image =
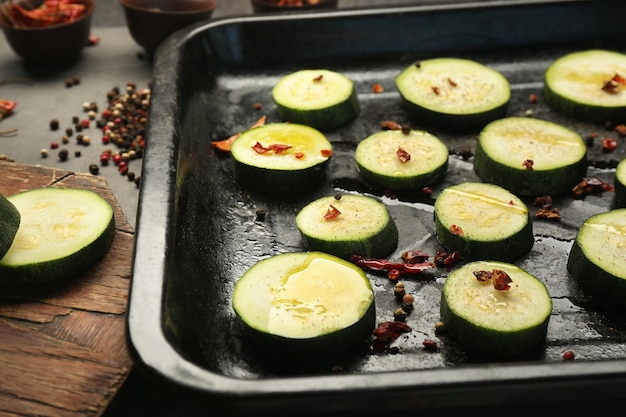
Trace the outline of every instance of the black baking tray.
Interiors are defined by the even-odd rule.
[[[400,245],[391,258],[397,260],[403,250],[419,248],[433,255],[438,248],[431,205],[445,185],[477,180],[470,157],[478,132],[455,133],[410,120],[394,85],[395,76],[410,63],[435,56],[469,57],[499,70],[511,81],[512,98],[508,114],[547,119],[572,128],[589,140],[589,175],[612,183],[616,162],[625,156],[622,142],[614,153],[601,152],[600,137],[618,138],[611,125],[583,122],[554,113],[542,101],[543,72],[554,59],[568,52],[589,48],[605,48],[626,52],[624,21],[626,1],[505,1],[500,2],[337,10],[332,12],[234,17],[202,22],[174,34],[157,50],[139,203],[128,321],[129,342],[140,368],[157,381],[217,404],[221,410],[322,412],[381,411],[540,403],[566,398],[607,399],[620,397],[626,385],[626,317],[587,297],[569,277],[565,264],[571,243],[584,218],[613,207],[613,192],[596,193],[575,200],[571,195],[553,196],[562,217],[560,221],[534,220],[535,244],[530,254],[515,262],[547,284],[554,304],[545,347],[524,357],[504,360],[469,353],[448,336],[435,333],[441,287],[450,269],[440,269],[403,280],[417,301],[407,323],[414,329],[394,342],[397,353],[371,354],[367,344],[331,366],[313,367],[304,356],[300,363],[283,364],[270,361],[243,337],[230,304],[234,282],[256,261],[278,253],[305,250],[293,222],[296,214],[307,201],[339,191],[375,195],[387,203],[400,231]],[[234,182],[231,158],[213,149],[210,143],[244,130],[265,114],[268,122],[280,122],[270,91],[279,77],[295,69],[323,67],[341,71],[354,80],[362,107],[360,116],[351,124],[326,133],[335,149],[326,181],[311,192],[278,202]],[[450,169],[445,179],[432,187],[432,196],[417,193],[392,194],[369,186],[360,179],[351,155],[360,139],[380,130],[382,120],[391,120],[438,135],[450,148]],[[377,321],[391,320],[396,306],[390,279],[370,274],[376,293]],[[423,349],[423,339],[437,340],[437,352]],[[566,349],[575,352],[575,361],[562,361]],[[374,83],[384,86],[382,94],[371,91]],[[267,213],[263,220],[255,215],[260,208]],[[540,99],[535,104],[528,98],[534,93]]]

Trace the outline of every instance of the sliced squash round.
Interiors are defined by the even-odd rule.
[[[573,130],[546,120],[521,117],[508,117],[489,123],[481,132],[476,146],[473,164],[476,174],[485,182],[497,184],[520,196],[534,196],[564,194],[571,191],[574,186],[580,182],[587,172],[587,147],[581,136]]]
[[[623,158],[618,164],[616,168],[614,182],[615,193],[614,202],[614,208],[622,208],[626,207],[626,158]]]
[[[387,130],[372,134],[358,143],[355,153],[355,159],[360,175],[367,181],[375,185],[393,190],[419,190],[423,187],[433,184],[440,180],[447,172],[449,152],[444,142],[437,137],[427,132],[418,130]]]
[[[472,260],[488,260],[511,261],[521,257],[530,251],[534,244],[534,238],[531,217],[526,204],[514,194],[503,188],[494,184],[474,182],[467,182],[445,188],[436,199],[434,206],[435,225],[437,237],[442,246],[451,251],[459,251],[463,257]]]
[[[0,260],[6,253],[12,244],[20,224],[21,216],[18,210],[4,195],[0,194]]]
[[[94,265],[106,254],[114,239],[115,225],[113,210],[110,204],[96,193],[88,190],[65,188],[39,188],[12,195],[6,198],[17,208],[21,216],[21,221],[12,245],[0,261],[0,285],[21,285],[45,283],[72,279],[84,272]]]
[[[626,247],[626,208],[620,208],[597,214],[586,219],[578,231],[567,259],[567,268],[570,274],[583,290],[602,303],[609,306],[622,308],[626,306]]]
[[[283,76],[273,88],[272,95],[279,113],[284,121],[308,125],[321,130],[331,130],[344,125],[354,120],[360,114],[360,104],[353,82],[342,73],[325,69],[304,69]]]
[[[549,321],[553,306],[551,297],[545,284],[533,275],[515,265],[504,262],[484,261],[474,261],[466,264],[450,273],[443,285],[440,307],[440,313],[445,331],[470,350],[494,356],[507,357],[525,354],[539,348],[545,341]]]
[[[404,69],[396,78],[396,86],[411,116],[418,122],[450,130],[475,130],[494,120],[505,116],[507,111],[511,95],[509,83],[505,76],[498,71],[476,61],[458,58],[441,57],[416,62]]]
[[[325,252],[339,257],[348,260],[354,255],[359,255],[365,257],[383,257],[388,255],[396,249],[398,242],[398,229],[385,204],[375,198],[363,195],[345,194],[338,194],[334,196],[326,196],[311,202],[301,209],[296,218],[296,224],[300,232],[305,246],[310,250]]]
[[[234,171],[235,179],[242,187],[271,196],[286,196],[300,194],[318,186],[324,179],[333,150],[331,142],[320,131],[309,126],[292,123],[272,123],[252,128],[245,131],[234,140],[231,146],[231,154],[234,161]]]
[[[621,123],[626,122],[626,54],[614,51],[598,49],[591,49],[567,54],[555,60],[547,69],[544,76],[544,97],[547,104],[555,110],[564,114],[578,119],[602,123],[606,122]]]
[[[248,269],[235,284],[232,301],[234,310],[252,344],[273,356],[296,358],[312,361],[340,356],[365,342],[372,333],[376,318],[373,288],[363,270],[349,262],[328,254],[317,252],[296,252],[276,255],[261,260]]]

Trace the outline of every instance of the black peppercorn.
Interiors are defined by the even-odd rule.
[[[89,167],[89,172],[94,175],[98,175],[99,171],[99,166],[96,164],[90,164]]]
[[[59,120],[55,118],[50,121],[50,125],[49,125],[51,130],[57,130],[59,127]]]
[[[58,154],[59,160],[62,161],[62,162],[67,160],[68,158],[69,153],[67,149],[61,149]]]

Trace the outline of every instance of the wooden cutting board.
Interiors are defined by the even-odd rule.
[[[56,169],[0,161],[0,193],[6,196],[22,191],[45,186],[79,188],[95,191],[113,206],[116,224],[116,232],[113,244],[105,257],[94,267],[69,283],[51,288],[35,288],[26,290],[0,289],[0,416],[100,416],[129,376],[133,364],[126,343],[126,317],[134,235],[134,230],[125,217],[105,179],[86,173],[74,173]]]

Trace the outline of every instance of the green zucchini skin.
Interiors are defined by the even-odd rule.
[[[422,61],[408,66],[396,78],[396,87],[411,118],[420,123],[452,131],[471,131],[478,130],[491,121],[504,117],[507,113],[511,95],[509,82],[500,72],[475,61],[465,59],[442,57]]]
[[[614,208],[622,208],[626,207],[626,158],[619,162],[616,168],[615,176],[614,181],[615,194],[614,199]]]
[[[103,258],[113,243],[115,232],[115,220],[112,207],[101,197],[94,192],[86,190],[63,188],[43,188],[26,191],[10,196],[9,200],[14,202],[21,214],[22,221],[17,233],[14,244],[0,261],[0,285],[13,286],[26,286],[70,280],[83,273]],[[19,249],[16,245],[21,245],[21,228],[34,222],[51,230],[54,226],[54,222],[41,223],[38,219],[42,214],[33,215],[27,212],[28,200],[39,202],[44,194],[49,198],[62,202],[55,212],[48,212],[45,216],[52,218],[61,214],[60,208],[69,208],[63,203],[67,199],[83,199],[91,202],[90,209],[97,210],[102,217],[98,221],[102,227],[87,232],[93,234],[87,243],[73,251],[65,250],[52,258],[32,261],[16,260],[13,247],[16,253]],[[27,200],[26,206],[22,206],[19,201]]]
[[[296,224],[300,232],[304,245],[310,250],[324,252],[348,260],[354,255],[381,258],[387,256],[397,248],[399,236],[397,226],[384,203],[368,196],[344,194],[339,200],[332,196],[323,197],[311,202],[301,209],[296,218]],[[323,217],[331,204],[343,213],[335,219],[327,220]]]
[[[20,224],[21,216],[17,209],[4,195],[0,194],[0,260],[7,252],[12,244]]]
[[[332,145],[325,135],[318,130],[309,126],[293,123],[272,123],[250,129],[242,133],[233,143],[231,147],[231,153],[234,163],[234,171],[235,181],[245,188],[270,197],[282,198],[297,197],[323,183],[332,154]],[[269,152],[262,155],[252,150],[257,142],[265,146],[273,144],[279,144],[291,146],[288,150],[278,153]],[[298,152],[304,154],[303,158],[295,157]]]
[[[552,109],[565,115],[582,120],[600,123],[610,122],[621,123],[626,121],[626,91],[623,86],[618,86],[616,94],[603,91],[603,86],[616,75],[626,77],[626,54],[602,49],[591,49],[567,54],[554,61],[547,69],[544,75],[544,100]]]
[[[244,333],[254,348],[273,358],[281,360],[289,358],[316,362],[338,357],[366,342],[372,334],[376,319],[376,310],[373,290],[368,278],[362,270],[349,262],[329,254],[314,251],[285,253],[263,259],[248,269],[235,285],[232,302],[235,313]],[[287,313],[281,316],[275,310],[285,304],[280,296],[289,298],[289,307],[286,311],[300,311],[293,320],[302,320],[302,324],[293,326]],[[312,299],[324,308],[310,309],[306,307]],[[284,321],[271,321],[271,317],[282,317]],[[296,287],[287,288],[295,280]],[[314,271],[309,276],[306,271]],[[300,272],[304,274],[294,279]]]
[[[392,190],[419,190],[423,187],[431,185],[441,180],[447,172],[449,152],[445,143],[435,136],[425,131],[412,130],[406,133],[400,130],[388,130],[375,133],[360,141],[355,152],[355,159],[359,173],[369,183]],[[410,159],[405,162],[401,162],[397,153],[400,147],[409,153]]]
[[[517,117],[508,117],[491,122],[481,131],[475,150],[473,165],[475,171],[482,181],[496,184],[520,196],[528,196],[555,195],[568,193],[587,174],[587,149],[582,137],[572,130],[545,120]],[[550,148],[546,143],[553,140],[550,133],[568,141],[569,145],[565,146],[556,145]],[[523,165],[525,159],[532,159],[534,163],[532,170]],[[496,148],[501,155],[495,155]]]
[[[567,268],[571,276],[584,292],[590,295],[602,304],[608,307],[622,309],[626,306],[626,269],[622,260],[626,258],[624,231],[626,227],[626,208],[619,208],[594,215],[585,220],[578,232],[567,259]],[[611,234],[605,231],[612,228]],[[594,246],[590,243],[597,240]]]
[[[448,187],[443,190],[435,202],[435,229],[437,238],[442,246],[451,251],[459,251],[463,257],[469,260],[487,260],[512,261],[521,257],[529,252],[534,245],[534,237],[531,217],[528,208],[518,197],[499,186],[493,184],[468,182]],[[485,199],[497,201],[499,205],[510,208],[510,218],[515,220],[506,221],[502,220],[490,225],[486,223],[488,219],[495,215],[487,212],[489,205],[482,207],[480,201]],[[457,192],[463,195],[479,197],[475,201],[471,198],[459,202],[460,206],[456,206],[452,198]],[[518,226],[502,232],[502,228],[507,226],[517,220]],[[493,236],[486,233],[489,229],[502,235]],[[452,229],[458,226],[464,233],[455,233]],[[457,216],[457,212],[466,213],[463,217]],[[495,213],[496,218],[507,213]],[[475,216],[469,214],[475,210]]]
[[[538,349],[544,344],[553,305],[547,287],[538,279],[515,265],[504,262],[484,261],[475,261],[467,264],[449,274],[443,286],[440,307],[440,315],[446,332],[472,351],[499,357],[513,357],[523,355]],[[479,283],[472,272],[483,270],[490,271],[494,269],[505,271],[512,279],[511,289],[507,291],[495,291],[491,282]],[[499,308],[489,304],[498,302]],[[475,307],[479,302],[483,309]]]
[[[340,73],[325,69],[305,69],[283,76],[272,90],[272,96],[282,119],[287,122],[307,125],[323,131],[333,130],[349,123],[358,117],[360,110],[359,98],[353,83],[349,78]]]

